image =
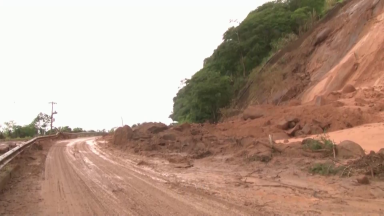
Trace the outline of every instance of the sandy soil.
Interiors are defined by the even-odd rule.
[[[367,154],[371,151],[375,151],[376,152],[383,148],[384,148],[384,143],[383,145],[384,137],[384,123],[376,123],[374,124],[368,124],[356,127],[349,129],[331,132],[327,134],[331,140],[332,140],[336,143],[340,143],[342,141],[346,140],[350,140],[360,144]],[[289,140],[290,142],[294,142],[303,140],[303,138],[294,138]],[[305,138],[315,138],[319,135],[313,135]],[[284,142],[281,140],[277,140],[277,142]]]

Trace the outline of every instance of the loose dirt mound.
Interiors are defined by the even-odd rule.
[[[129,126],[125,125],[125,126],[117,128],[114,133],[113,138],[113,144],[118,145],[120,145],[126,142],[130,139],[132,138],[133,132],[131,128]]]
[[[357,160],[353,161],[348,164],[351,169],[353,169],[357,173],[368,175],[374,177],[384,178],[384,154],[378,154],[374,152],[371,152],[371,153]]]

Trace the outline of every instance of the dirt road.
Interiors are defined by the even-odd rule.
[[[40,215],[247,215],[252,214],[249,210],[220,200],[212,199],[203,194],[181,194],[174,190],[168,188],[166,179],[139,167],[131,161],[113,160],[107,155],[102,153],[95,144],[94,138],[84,138],[67,141],[59,141],[51,147],[46,160],[45,177],[42,183],[42,201],[39,208],[41,212]]]

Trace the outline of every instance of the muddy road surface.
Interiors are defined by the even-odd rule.
[[[40,209],[39,215],[248,215],[252,212],[222,201],[212,199],[203,194],[181,194],[167,187],[167,180],[163,177],[142,169],[130,160],[121,161],[115,160],[109,155],[103,154],[95,144],[94,138],[84,138],[67,141],[59,141],[52,146],[46,158],[44,180],[42,181]]]
[[[384,182],[374,178],[369,185],[358,185],[353,178],[341,178],[337,175],[328,177],[313,175],[306,168],[312,159],[306,158],[276,157],[269,163],[231,163],[225,162],[228,158],[219,155],[184,163],[170,163],[167,157],[151,157],[134,154],[114,148],[102,139],[93,137],[57,141],[35,145],[25,151],[16,161],[19,168],[0,196],[0,215],[147,215],[383,215],[384,191]]]

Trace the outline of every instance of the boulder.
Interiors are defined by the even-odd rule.
[[[358,144],[354,142],[349,140],[344,140],[346,141],[342,141],[339,145],[336,145],[337,157],[340,158],[349,158],[360,157],[365,155],[365,153],[362,147]]]
[[[125,126],[117,128],[114,132],[113,140],[113,144],[118,145],[120,145],[124,143],[133,137],[133,132],[131,128],[127,125],[125,125]]]
[[[331,122],[328,120],[320,120],[312,119],[313,124],[321,128],[321,132],[323,132],[323,129],[327,129],[331,126]],[[314,132],[315,131],[312,131],[312,135]]]
[[[264,116],[265,114],[263,110],[259,108],[252,108],[250,107],[246,109],[243,113],[243,118],[244,120],[251,119],[256,119]]]
[[[315,44],[314,44],[315,46],[323,42],[329,35],[331,31],[331,29],[330,28],[326,28],[324,29],[317,34],[315,40]]]
[[[370,183],[368,177],[364,175],[360,175],[362,176],[358,176],[356,179],[356,181],[360,184],[369,184]]]
[[[384,148],[381,148],[378,152],[378,154],[383,154],[384,156]]]
[[[307,135],[311,134],[311,127],[308,123],[306,124],[305,124],[301,131],[303,132],[303,134]]]
[[[285,120],[287,119],[283,119],[281,120],[277,123],[276,127],[280,129],[285,130],[289,128],[289,121]]]
[[[356,89],[353,85],[349,84],[347,85],[342,89],[342,93],[347,94],[347,93],[351,93],[356,91]]]
[[[321,127],[317,125],[315,125],[311,126],[311,130],[310,128],[311,134],[320,134],[324,132],[324,131]]]

